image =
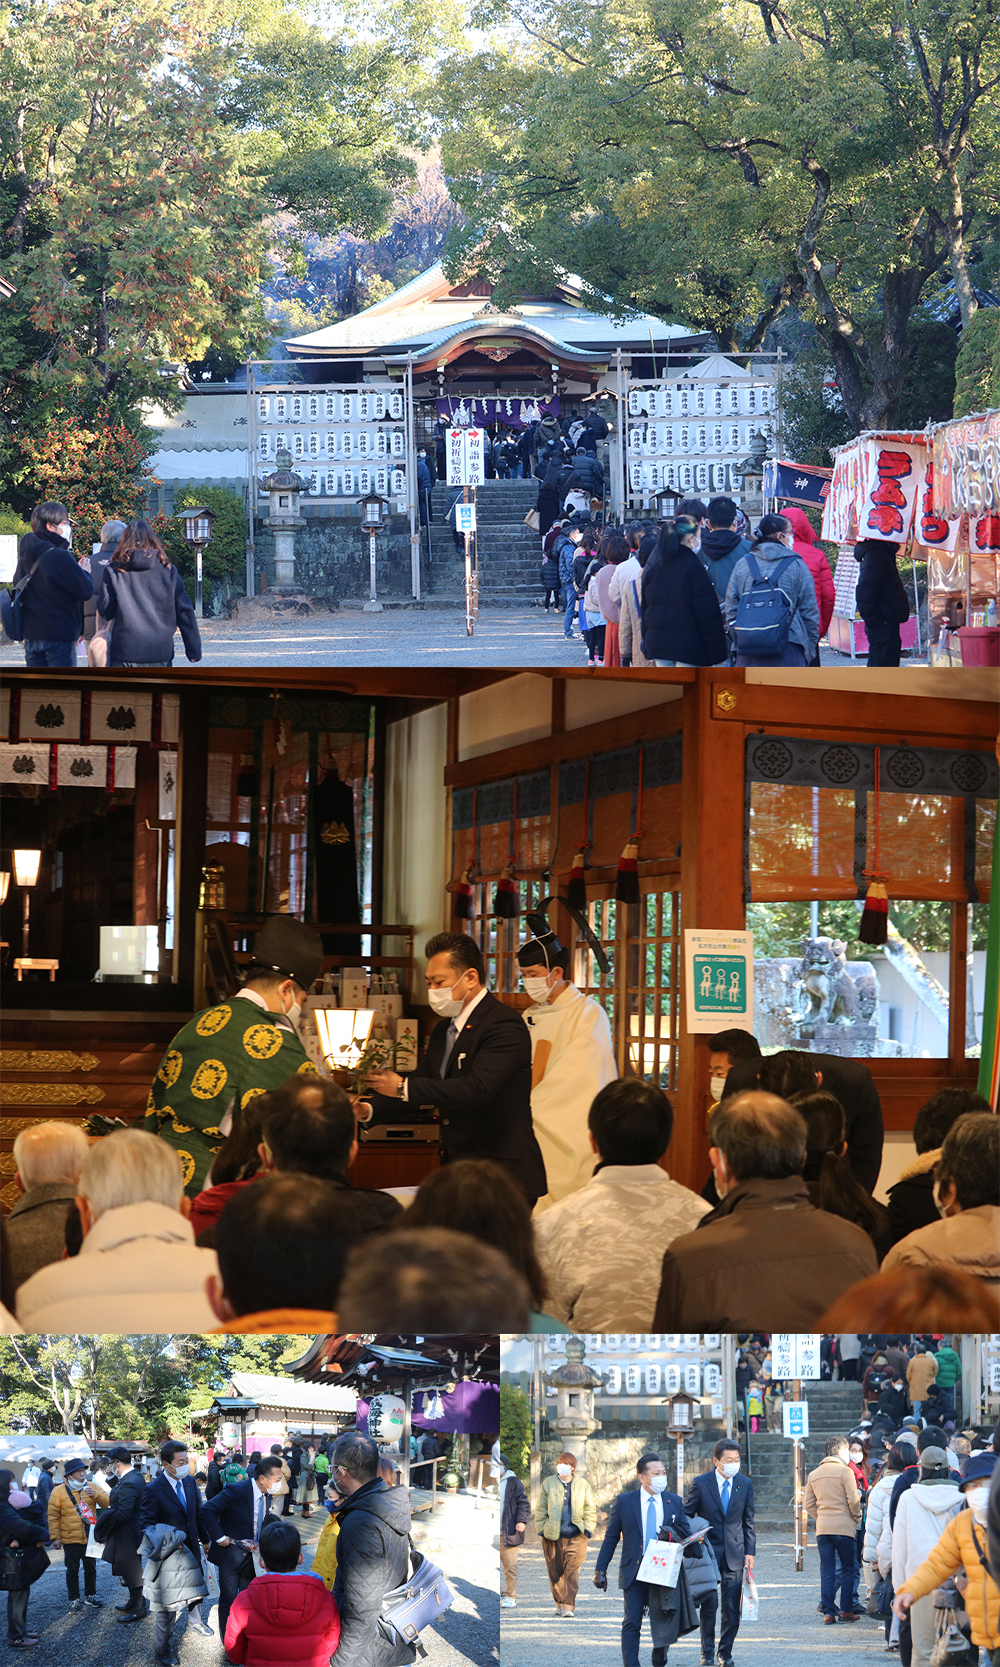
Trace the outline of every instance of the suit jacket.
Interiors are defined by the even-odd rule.
[[[506,1168],[532,1203],[547,1190],[544,1162],[533,1130],[531,1114],[531,1037],[520,1014],[487,991],[460,1030],[443,1080],[439,1073],[445,1051],[449,1021],[441,1020],[432,1032],[421,1069],[409,1078],[408,1099],[411,1106],[428,1106],[438,1111],[443,1163],[468,1158],[493,1160]],[[399,1116],[399,1102],[374,1095],[373,1113],[377,1120]]]
[[[136,1547],[142,1536],[141,1509],[146,1487],[141,1471],[134,1467],[125,1472],[110,1488],[110,1506],[99,1515],[95,1535],[99,1542],[106,1543],[113,1530],[127,1528],[133,1536]]]
[[[596,1560],[596,1572],[606,1572],[619,1540],[622,1544],[618,1583],[620,1589],[626,1589],[635,1581],[644,1553],[643,1518],[640,1506],[645,1492],[641,1487],[620,1494],[613,1503],[603,1541]],[[670,1527],[677,1538],[686,1538],[692,1531],[680,1496],[665,1490],[660,1497],[663,1506],[662,1527]]]
[[[140,1507],[139,1524],[141,1532],[158,1523],[176,1527],[184,1531],[187,1543],[191,1551],[200,1558],[201,1544],[208,1540],[209,1534],[198,1489],[193,1477],[188,1475],[181,1478],[186,1500],[186,1510],[182,1509],[174,1484],[161,1472],[144,1488]]]
[[[208,1560],[221,1566],[237,1567],[249,1554],[240,1546],[217,1546],[214,1541],[222,1536],[249,1542],[257,1539],[256,1522],[257,1501],[252,1481],[248,1479],[229,1484],[204,1505],[203,1511],[205,1523],[212,1543],[207,1554]],[[278,1516],[269,1498],[266,1502],[264,1521]]]
[[[710,1471],[695,1477],[685,1494],[684,1505],[687,1516],[701,1516],[710,1523],[708,1537],[720,1566],[739,1573],[744,1565],[744,1556],[755,1556],[754,1498],[752,1480],[740,1473],[732,1478],[728,1508],[723,1518],[721,1498],[714,1468]]]
[[[853,1175],[867,1191],[873,1192],[880,1171],[884,1136],[883,1116],[879,1096],[868,1066],[861,1061],[834,1055],[817,1053],[809,1055],[816,1071],[822,1074],[822,1087],[835,1095],[844,1108],[848,1159]],[[757,1087],[761,1063],[755,1059],[734,1063],[727,1076],[725,1094]]]

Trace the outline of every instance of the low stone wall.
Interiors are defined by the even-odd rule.
[[[597,1500],[599,1526],[603,1526],[613,1501],[618,1494],[637,1485],[636,1464],[643,1452],[658,1452],[666,1465],[669,1490],[676,1491],[676,1442],[666,1434],[645,1423],[621,1421],[595,1434],[585,1445],[587,1476]],[[685,1479],[688,1483],[694,1475],[709,1468],[714,1444],[724,1432],[722,1421],[707,1421],[684,1442]],[[547,1429],[542,1438],[541,1479],[555,1473],[555,1459],[564,1448]]]
[[[326,599],[332,604],[366,599],[369,594],[369,540],[358,517],[308,517],[306,526],[295,535],[295,565],[296,586],[308,594]],[[393,515],[377,535],[376,581],[379,598],[405,599],[412,595],[409,517]],[[258,589],[274,586],[274,536],[267,527],[258,522],[255,544]],[[426,548],[421,559],[426,581]]]

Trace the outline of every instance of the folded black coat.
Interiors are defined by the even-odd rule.
[[[682,1561],[676,1586],[670,1588],[649,1583],[649,1616],[653,1649],[667,1648],[681,1637],[699,1628],[698,1610],[692,1598],[686,1572]]]

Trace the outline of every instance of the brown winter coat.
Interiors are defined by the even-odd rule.
[[[871,1239],[857,1226],[811,1205],[805,1181],[798,1176],[777,1180],[754,1179],[739,1183],[694,1231],[674,1239],[665,1252],[653,1329],[661,1331],[814,1331],[821,1315],[847,1288],[879,1271]]]
[[[1000,1648],[1000,1591],[988,1571],[982,1567],[973,1536],[973,1518],[970,1510],[964,1508],[947,1522],[938,1541],[923,1563],[900,1587],[898,1591],[910,1593],[915,1600],[927,1595],[962,1569],[968,1578],[968,1585],[964,1595],[964,1604],[969,1617],[973,1643],[994,1653]],[[975,1524],[975,1532],[984,1555],[988,1556],[986,1524]]]
[[[934,1263],[948,1263],[981,1280],[995,1295],[1000,1294],[1000,1205],[983,1205],[945,1218],[909,1234],[894,1245],[882,1264],[884,1270],[904,1264],[923,1265]]]
[[[937,1361],[935,1355],[928,1353],[919,1353],[911,1360],[908,1366],[906,1376],[911,1401],[922,1401],[926,1399],[928,1387],[935,1381],[937,1373]]]
[[[50,1537],[66,1544],[86,1544],[89,1536],[89,1525],[84,1522],[74,1507],[70,1491],[64,1482],[54,1488],[50,1496],[48,1506],[48,1520]],[[107,1508],[110,1504],[110,1496],[100,1484],[91,1483],[85,1501],[94,1513]]]
[[[61,1260],[65,1246],[65,1230],[67,1214],[76,1195],[76,1186],[71,1182],[39,1183],[28,1189],[13,1207],[7,1219],[7,1251],[11,1284],[15,1290],[40,1269]]]
[[[861,1507],[856,1480],[850,1467],[834,1457],[827,1457],[808,1475],[803,1500],[805,1511],[816,1519],[816,1534],[854,1537],[861,1515]]]

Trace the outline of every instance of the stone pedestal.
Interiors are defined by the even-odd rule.
[[[585,1345],[581,1338],[571,1337],[566,1344],[567,1362],[552,1373],[544,1375],[544,1381],[557,1390],[556,1417],[549,1416],[549,1424],[562,1444],[562,1450],[571,1453],[577,1461],[577,1475],[586,1474],[586,1446],[588,1438],[600,1427],[594,1416],[594,1389],[603,1386],[603,1377],[584,1363]]]
[[[865,1058],[873,1055],[878,1034],[876,1026],[859,1022],[842,1025],[831,1024],[825,1021],[819,1020],[813,1023],[811,1040],[807,1044],[811,1051],[844,1057]]]
[[[295,589],[295,553],[294,548],[296,531],[306,524],[300,517],[279,520],[268,516],[264,523],[273,531],[275,546],[275,581],[273,589]]]

